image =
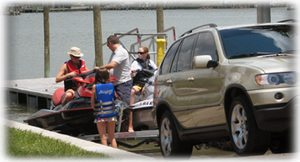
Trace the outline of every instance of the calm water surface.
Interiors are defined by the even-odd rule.
[[[37,78],[42,78],[44,70],[43,56],[44,52],[43,35],[43,13],[31,13],[29,14],[22,14],[19,16],[6,16],[6,22],[7,58],[7,76],[8,80]],[[51,77],[55,77],[64,61],[69,59],[67,52],[72,46],[76,46],[80,47],[85,56],[83,58],[87,63],[88,68],[92,69],[94,66],[94,46],[93,23],[93,11],[85,11],[83,12],[70,12],[50,13],[50,49]],[[175,25],[177,38],[186,31],[200,25],[210,23],[214,23],[220,26],[227,26],[243,24],[252,24],[256,23],[256,9],[210,9],[198,10],[164,10],[164,25],[166,29]],[[138,27],[141,33],[156,33],[156,10],[131,10],[127,11],[101,11],[103,43],[107,37],[117,32],[126,32]],[[14,120],[21,121],[37,110],[28,110],[27,106],[17,105],[10,105],[6,107],[7,111],[7,118]],[[276,22],[281,20],[294,18],[294,11],[284,8],[271,8],[271,21]],[[107,63],[111,52],[106,46],[103,47],[104,59],[104,63]],[[129,39],[125,44],[128,49],[135,39]],[[171,35],[169,35],[168,44],[172,43]]]
[[[6,16],[7,50],[7,78],[10,80],[36,78],[42,78],[44,75],[44,68],[43,57],[44,53],[43,22],[43,13],[31,13],[29,14],[23,14],[19,16]],[[79,46],[84,54],[83,58],[87,63],[88,68],[93,69],[95,56],[94,47],[93,22],[93,11],[85,11],[83,12],[70,12],[50,13],[50,73],[51,77],[55,77],[64,61],[69,59],[67,52],[73,46]],[[210,23],[214,23],[220,26],[227,26],[243,24],[252,24],[256,23],[256,9],[253,8],[249,9],[219,9],[185,10],[164,10],[164,25],[165,29],[175,25],[177,37],[186,31],[200,25]],[[102,27],[102,38],[105,43],[108,36],[118,32],[126,32],[138,27],[141,33],[156,33],[156,10],[131,10],[127,11],[101,11]],[[294,18],[294,10],[287,10],[286,7],[281,8],[271,8],[271,21],[274,22],[281,20]],[[106,46],[103,47],[104,59],[104,63],[107,63],[111,52]],[[134,42],[125,42],[127,49]],[[173,40],[168,40],[169,46]]]

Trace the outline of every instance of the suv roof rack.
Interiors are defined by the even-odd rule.
[[[296,20],[294,19],[285,19],[287,20],[278,21],[277,23],[291,22],[296,22]]]
[[[205,27],[217,27],[217,25],[213,23],[211,23],[209,24],[201,25],[187,31],[180,36],[181,37],[183,37],[185,35],[193,32],[193,30]]]

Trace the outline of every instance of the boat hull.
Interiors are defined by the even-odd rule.
[[[59,106],[52,110],[46,109],[42,109],[37,112],[24,121],[30,125],[35,126],[49,130],[58,132],[75,136],[81,134],[94,134],[98,132],[97,129],[96,124],[93,123],[94,118],[93,114],[93,110],[90,106],[90,98],[82,98],[70,102],[63,107]]]
[[[71,101],[63,107],[59,105],[52,110],[46,109],[42,109],[37,112],[24,121],[30,125],[61,133],[70,135],[75,136],[82,135],[99,134],[95,123],[94,122],[93,108],[91,107],[90,98],[79,98]],[[149,104],[136,105],[136,106],[133,110],[133,125],[135,130],[148,130],[155,129],[158,127],[154,123],[154,121],[151,114],[152,106],[149,106],[152,104],[151,100],[145,100],[144,102]],[[125,124],[121,130],[127,131],[126,127],[128,126],[124,123]]]
[[[93,112],[92,108],[80,108],[76,109],[72,109],[67,111],[52,112],[46,109],[42,109],[36,113],[41,114],[41,116],[34,118],[30,118],[24,121],[26,122],[30,125],[35,126],[49,130],[50,130],[66,134],[74,135],[75,136],[82,133],[87,134],[93,134],[97,133],[96,123],[95,125],[93,122]]]

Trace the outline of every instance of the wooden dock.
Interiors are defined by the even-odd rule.
[[[37,79],[32,79],[14,80],[6,81],[6,85],[7,99],[8,104],[25,104],[30,108],[50,108],[51,104],[51,99],[53,94],[56,89],[64,87],[63,82],[59,83],[55,83],[55,78],[39,78]]]

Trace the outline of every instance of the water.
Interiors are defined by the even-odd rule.
[[[38,78],[44,77],[44,65],[43,18],[43,13],[31,13],[29,14],[22,14],[19,16],[6,16],[6,28],[7,32],[6,39],[7,48],[6,52],[7,60],[7,75],[8,80]],[[82,12],[65,12],[55,13],[51,12],[49,16],[50,20],[50,73],[51,77],[55,77],[64,61],[69,59],[67,52],[73,46],[79,46],[85,55],[83,58],[87,63],[87,68],[92,69],[94,65],[95,54],[94,45],[93,22],[93,11],[84,11]],[[209,23],[214,23],[220,26],[227,26],[243,24],[256,24],[256,8],[248,9],[209,9],[199,10],[195,9],[191,10],[164,10],[164,23],[165,29],[175,25],[177,37],[186,31],[196,26]],[[138,27],[141,33],[156,33],[156,10],[131,10],[127,11],[101,11],[102,27],[102,38],[105,43],[107,37],[117,32],[126,32]],[[285,6],[281,8],[271,8],[271,21],[276,22],[281,20],[295,18],[294,14],[295,10],[287,10]],[[103,47],[104,59],[104,63],[107,64],[111,51],[105,46]],[[134,42],[126,42],[127,48]],[[169,44],[173,43],[169,41]]]
[[[29,14],[22,14],[19,16],[6,16],[6,30],[7,58],[8,66],[6,70],[8,80],[38,78],[44,77],[43,48],[43,13],[31,13]],[[94,46],[93,23],[93,11],[84,11],[82,12],[70,12],[50,13],[50,57],[51,77],[55,77],[64,61],[69,59],[67,52],[73,46],[79,46],[84,54],[83,58],[86,62],[89,69],[92,69],[94,65]],[[252,8],[250,9],[231,9],[179,10],[164,10],[164,23],[165,29],[175,25],[177,37],[186,31],[200,25],[210,23],[214,23],[220,26],[227,26],[243,24],[256,24],[256,9]],[[141,33],[156,33],[156,10],[131,10],[127,11],[101,11],[103,43],[108,36],[117,32],[126,32],[138,27]],[[10,105],[5,108],[8,110],[6,118],[14,120],[21,121],[34,112],[34,110],[28,110],[26,106],[14,105]],[[271,8],[271,21],[276,22],[281,20],[294,18],[294,11],[288,10],[284,7],[280,8]],[[107,63],[111,53],[107,46],[103,47],[104,59],[104,63]],[[134,42],[124,42],[128,48]],[[172,43],[171,38],[168,43]]]
[[[28,106],[24,105],[10,104],[12,105],[7,105],[5,106],[6,110],[6,119],[7,119],[19,122],[21,123],[31,115],[38,111],[38,109],[36,108],[28,108],[26,107]]]

